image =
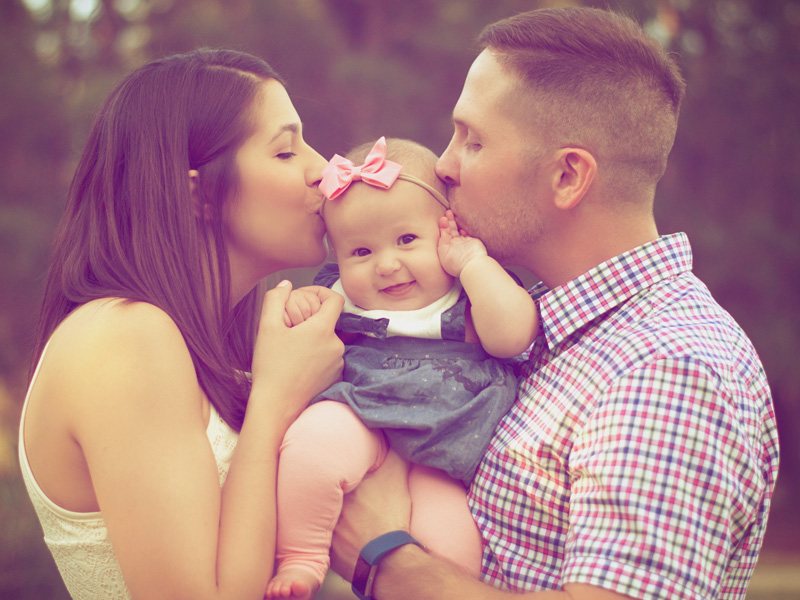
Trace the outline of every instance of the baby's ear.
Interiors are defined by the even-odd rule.
[[[208,221],[211,217],[211,212],[210,207],[207,203],[203,203],[198,190],[199,182],[199,172],[193,169],[188,171],[190,189],[193,205],[194,212],[196,217]]]

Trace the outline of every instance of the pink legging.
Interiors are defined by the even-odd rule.
[[[333,401],[323,401],[307,408],[288,430],[281,447],[278,480],[278,528],[277,545],[278,573],[292,567],[312,571],[321,582],[329,566],[329,550],[332,533],[342,508],[343,495],[353,490],[367,473],[379,467],[385,459],[388,449],[384,435],[378,430],[369,430],[345,404]],[[482,545],[480,535],[469,510],[463,485],[440,470],[412,464],[408,481],[412,507],[410,530],[429,550],[463,567],[476,578],[480,572]]]

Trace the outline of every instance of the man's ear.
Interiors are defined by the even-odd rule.
[[[210,207],[201,200],[198,190],[199,180],[199,171],[192,169],[188,171],[190,190],[195,216],[200,219],[209,220],[210,218]]]
[[[597,172],[597,162],[593,155],[588,151],[582,148],[562,148],[556,155],[557,172],[554,176],[553,186],[555,197],[555,204],[557,208],[564,210],[570,210],[576,207],[589,190]]]

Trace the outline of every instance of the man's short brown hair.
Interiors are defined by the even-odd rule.
[[[586,8],[562,8],[530,11],[488,25],[478,37],[479,46],[491,52],[504,68],[521,79],[520,91],[524,99],[514,98],[510,109],[521,110],[544,142],[554,147],[577,146],[589,150],[604,168],[635,183],[654,184],[663,174],[676,132],[678,115],[685,89],[685,83],[673,58],[635,22],[624,16],[605,10]]]

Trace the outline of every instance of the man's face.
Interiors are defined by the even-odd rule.
[[[468,74],[460,97],[453,111],[454,133],[452,140],[436,165],[437,174],[449,185],[448,198],[460,227],[484,242],[490,254],[503,264],[527,265],[531,244],[541,235],[543,228],[541,206],[548,183],[541,174],[542,151],[529,126],[520,116],[525,111],[512,109],[513,103],[523,98],[523,94],[515,89],[519,85],[515,77],[504,70],[490,51],[484,50],[475,60]]]

